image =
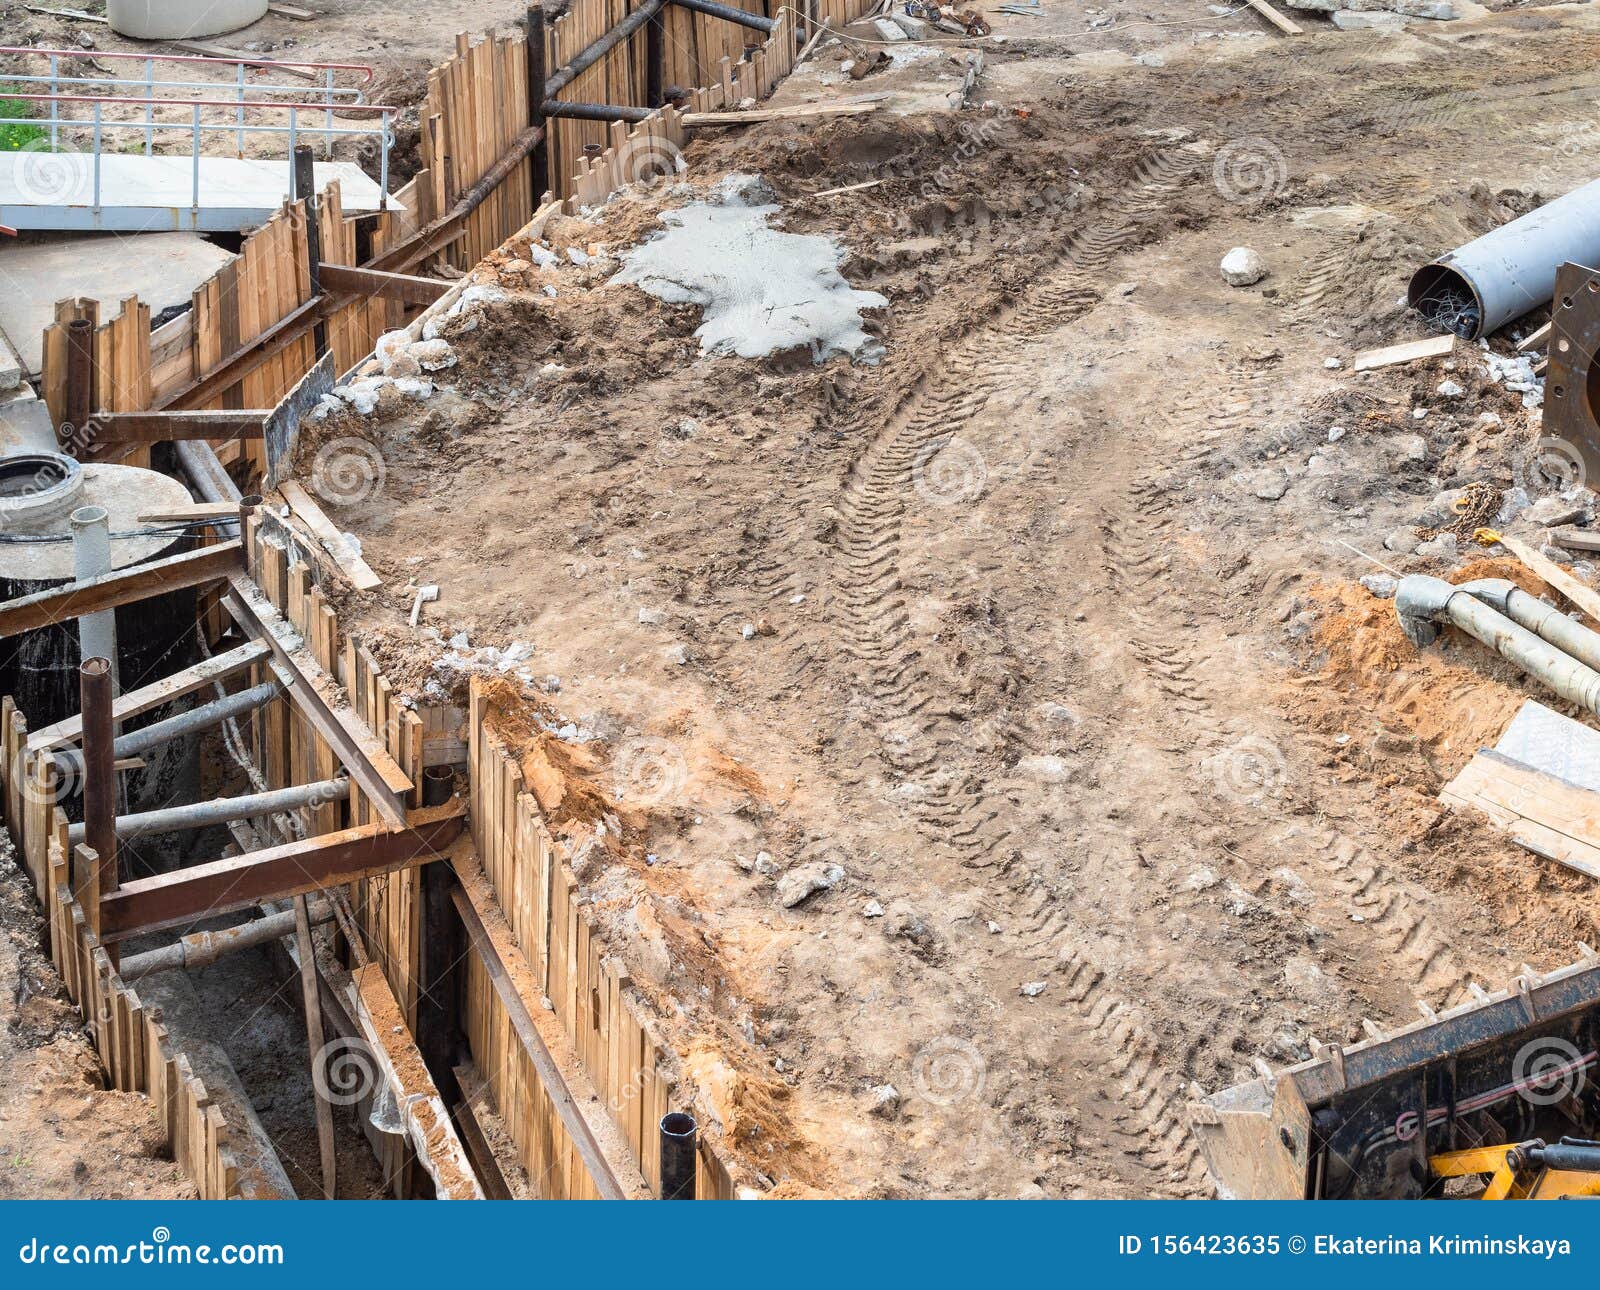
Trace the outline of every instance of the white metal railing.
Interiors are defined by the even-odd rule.
[[[60,127],[74,123],[60,118],[56,101],[84,90],[142,90],[145,155],[153,155],[156,129],[155,108],[165,102],[183,103],[194,96],[170,97],[170,91],[210,91],[214,97],[227,93],[235,113],[235,147],[242,156],[247,132],[246,109],[253,104],[290,100],[317,105],[322,109],[324,152],[331,159],[334,140],[339,132],[334,125],[336,109],[365,103],[364,87],[373,81],[373,68],[362,64],[295,62],[276,60],[228,59],[194,55],[164,55],[0,46],[0,56],[46,58],[47,72],[10,74],[0,77],[6,84],[44,86],[50,96],[51,114],[47,121],[32,121],[49,127],[52,150],[60,147]],[[76,76],[63,71],[63,60],[85,60],[139,63],[142,76]],[[156,75],[156,63],[196,69],[230,69],[230,81],[175,79]],[[247,70],[295,69],[302,75],[321,79],[318,85],[247,81]],[[360,73],[358,85],[340,85],[336,81],[345,73]]]
[[[321,106],[295,103],[255,102],[245,105],[254,110],[288,112],[288,125],[209,123],[202,121],[202,107],[233,107],[234,100],[154,100],[83,95],[9,94],[10,99],[51,104],[51,121],[58,127],[84,127],[92,130],[93,209],[97,214],[101,208],[101,163],[105,133],[117,130],[177,130],[191,134],[192,183],[191,209],[200,210],[201,140],[206,133],[286,133],[291,157],[302,132],[297,121],[300,111],[322,112]],[[386,207],[390,149],[394,140],[392,118],[401,110],[390,105],[344,104],[338,110],[344,114],[377,114],[378,129],[322,124],[310,133],[337,136],[376,136],[380,144],[380,208]],[[192,115],[184,122],[106,119],[106,105],[133,106],[188,107]],[[93,109],[87,118],[61,116],[62,103],[88,103]],[[42,123],[38,118],[0,116],[0,122]]]

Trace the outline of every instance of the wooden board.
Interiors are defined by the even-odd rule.
[[[1303,29],[1280,12],[1266,0],[1246,0],[1249,5],[1283,33],[1290,36],[1302,34]]]
[[[358,590],[369,591],[381,586],[383,581],[366,563],[340,530],[332,523],[303,486],[293,480],[284,480],[279,489],[294,515],[306,525],[338,567]]]
[[[1453,806],[1477,808],[1501,826],[1517,844],[1540,856],[1555,861],[1595,879],[1600,879],[1600,794],[1572,785],[1489,749],[1482,749],[1440,793],[1440,800]]]
[[[406,828],[396,830],[382,824],[371,824],[130,881],[102,901],[102,924],[106,943],[151,931],[186,925],[204,917],[250,907],[266,900],[281,899],[350,883],[369,876],[435,861],[460,833],[463,817],[462,803],[453,802],[412,812]]]
[[[1600,622],[1600,593],[1577,578],[1519,539],[1501,534],[1500,542],[1525,565],[1594,621]]]
[[[243,572],[242,546],[237,540],[152,562],[57,589],[53,589],[0,604],[0,637],[9,637],[99,611],[133,603],[171,591],[212,582]]]
[[[1352,369],[1357,372],[1377,369],[1393,365],[1412,362],[1430,358],[1445,357],[1454,352],[1456,338],[1452,335],[1443,335],[1362,352],[1356,355],[1352,362]]]

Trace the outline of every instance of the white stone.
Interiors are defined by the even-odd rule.
[[[777,895],[780,905],[786,908],[795,907],[817,892],[830,889],[844,877],[844,870],[840,865],[814,861],[796,867],[783,874],[777,881]]]
[[[1040,996],[1047,987],[1047,982],[1041,980],[1023,983],[1018,990],[1023,996],[1031,998]]]
[[[876,19],[873,23],[884,41],[892,43],[902,42],[908,39],[908,33],[895,22],[888,19]]]
[[[1249,286],[1261,280],[1268,273],[1265,263],[1257,252],[1250,248],[1241,246],[1231,249],[1222,259],[1220,267],[1223,278],[1230,285],[1238,287]]]

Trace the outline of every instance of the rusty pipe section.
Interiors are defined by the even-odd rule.
[[[127,982],[168,970],[196,968],[212,964],[228,954],[273,942],[296,932],[296,913],[293,908],[219,930],[190,933],[172,944],[124,958],[120,971],[121,978]],[[313,926],[333,921],[334,912],[330,903],[321,900],[310,906],[310,919]]]
[[[1395,594],[1396,612],[1405,635],[1420,649],[1436,640],[1441,624],[1451,624],[1489,647],[1563,697],[1600,716],[1600,672],[1495,608],[1465,587],[1452,585],[1439,578],[1411,574],[1400,581]],[[1550,631],[1558,630],[1544,618],[1539,619]],[[1533,613],[1518,601],[1518,612]]]
[[[80,666],[80,701],[84,771],[84,823],[72,826],[76,833],[71,844],[86,842],[97,854],[102,876],[101,893],[118,888],[118,857],[117,808],[119,789],[115,766],[113,707],[113,669],[109,660],[99,656],[86,659]]]
[[[170,740],[196,734],[260,707],[282,695],[283,685],[273,680],[154,723],[118,737],[114,746],[118,760],[138,756]],[[69,768],[77,765],[79,755],[75,749],[61,749],[54,754],[58,762]]]

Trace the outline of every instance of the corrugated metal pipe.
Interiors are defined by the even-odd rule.
[[[1414,275],[1408,289],[1408,303],[1439,331],[1453,331],[1466,339],[1478,339],[1552,299],[1558,269],[1567,261],[1600,268],[1600,183],[1599,179],[1506,224],[1421,267]]]
[[[1589,662],[1600,662],[1600,638],[1534,597],[1500,580],[1488,580],[1456,586],[1434,577],[1413,575],[1401,579],[1395,594],[1396,614],[1408,638],[1421,649],[1436,640],[1440,624],[1452,624],[1492,649],[1569,700],[1600,715],[1600,672]]]

